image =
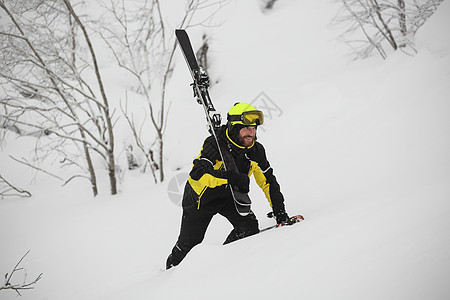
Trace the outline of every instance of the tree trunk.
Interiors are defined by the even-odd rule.
[[[109,104],[108,102],[99,70],[95,52],[92,45],[88,34],[86,29],[81,21],[73,9],[73,8],[68,0],[63,0],[71,14],[80,27],[83,32],[86,41],[93,61],[95,73],[103,101],[104,107],[104,113],[107,126],[108,136],[109,137],[107,153],[108,161],[108,167],[111,189],[111,194],[113,195],[117,194],[117,183],[115,171],[114,144],[114,140],[113,127],[109,110]]]
[[[373,9],[374,7],[377,16],[379,20],[382,24],[386,32],[386,35],[385,35],[388,41],[394,50],[397,50],[398,48],[397,44],[393,36],[392,32],[388,26],[381,13],[381,9],[377,1],[378,0],[371,0],[373,4]]]
[[[398,0],[397,3],[398,3],[399,13],[399,23],[400,31],[402,35],[403,38],[406,39],[407,34],[406,19],[405,4],[404,0]],[[405,47],[407,43],[403,42],[398,46],[401,47]]]

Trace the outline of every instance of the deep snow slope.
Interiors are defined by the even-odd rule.
[[[399,53],[391,55],[385,62],[376,57],[362,62],[346,62],[341,47],[332,40],[334,34],[327,26],[335,8],[326,1],[299,2],[286,0],[277,2],[274,11],[262,13],[255,1],[232,3],[217,17],[227,21],[218,28],[191,28],[192,41],[199,42],[204,31],[211,35],[211,77],[218,81],[211,89],[211,95],[218,109],[225,113],[234,101],[249,101],[266,109],[267,123],[259,132],[260,141],[266,146],[268,157],[282,186],[288,213],[305,215],[305,221],[294,226],[268,231],[226,246],[221,245],[231,227],[220,217],[214,218],[203,244],[193,249],[179,267],[163,272],[165,260],[177,238],[181,209],[168,200],[166,184],[152,186],[150,177],[130,172],[125,175],[120,195],[111,198],[106,193],[93,200],[81,183],[58,189],[50,179],[32,185],[35,192],[32,199],[0,200],[1,272],[6,273],[28,249],[33,250],[24,262],[30,280],[42,271],[45,275],[33,291],[24,291],[22,299],[269,299],[292,297],[312,299],[447,299],[450,293],[447,281],[450,276],[450,138],[450,43],[447,32],[450,4],[447,0],[417,35],[418,54],[412,57]],[[176,174],[175,170],[188,171],[205,135],[200,107],[190,97],[190,77],[179,52],[174,73],[171,114],[166,136],[168,178]],[[273,224],[264,216],[270,209],[258,187],[252,184],[251,195],[261,228]],[[21,151],[27,140],[12,140],[2,153],[2,162],[8,151]],[[262,107],[261,92],[277,105],[272,111]],[[0,291],[0,299],[17,299],[12,291]]]

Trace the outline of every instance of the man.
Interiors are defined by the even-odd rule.
[[[265,150],[262,144],[256,141],[257,126],[263,124],[264,120],[263,113],[251,105],[244,103],[236,103],[230,110],[227,117],[228,122],[217,133],[217,137],[222,146],[222,151],[230,151],[233,157],[239,172],[230,170],[225,171],[217,143],[212,135],[205,140],[199,156],[194,160],[192,169],[185,187],[182,203],[183,211],[180,233],[177,242],[167,260],[166,267],[168,269],[179,264],[193,247],[203,241],[206,230],[213,216],[218,213],[228,219],[234,228],[225,240],[224,245],[238,239],[250,236],[259,232],[258,222],[252,211],[246,217],[239,214],[234,205],[229,185],[245,193],[249,193],[249,177],[253,174],[257,183],[263,190],[268,200],[278,224],[286,222],[289,218],[285,211],[284,200],[280,187],[266,158]]]

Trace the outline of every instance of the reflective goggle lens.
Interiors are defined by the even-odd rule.
[[[244,112],[242,115],[242,122],[247,125],[251,125],[254,124],[258,125],[262,125],[264,121],[264,116],[262,112],[260,111],[247,111],[249,112]]]
[[[240,115],[229,115],[227,116],[227,120],[232,122],[234,125],[235,123],[234,122],[240,122],[245,125],[262,125],[264,122],[264,116],[262,112],[258,110],[253,110],[255,111],[249,111],[245,112]]]

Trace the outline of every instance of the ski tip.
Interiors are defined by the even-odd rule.
[[[186,34],[186,31],[183,29],[175,29],[175,32],[176,36],[183,35],[181,34]]]
[[[303,221],[304,219],[305,218],[301,215],[294,215],[296,216],[292,216],[291,219],[295,220],[297,222]]]

